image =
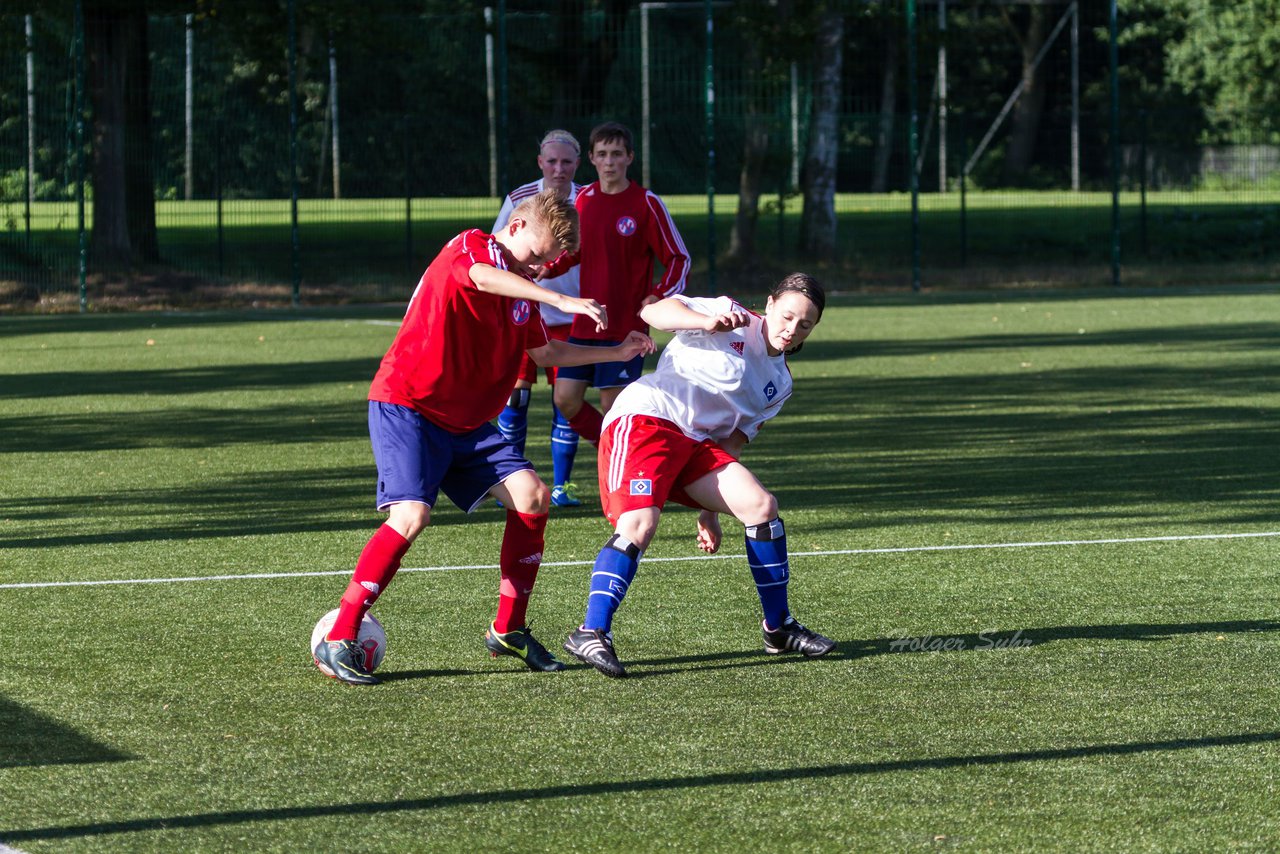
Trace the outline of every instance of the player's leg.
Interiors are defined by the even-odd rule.
[[[791,616],[788,600],[789,562],[784,524],[779,516],[776,499],[744,465],[732,462],[686,485],[685,490],[689,497],[709,510],[732,515],[744,524],[746,553],[763,612],[762,628],[766,652],[773,654],[795,650],[809,657],[821,656],[831,651],[835,645],[833,641],[806,628]]]
[[[341,680],[353,684],[376,684],[378,680],[365,669],[363,652],[355,643],[361,621],[392,580],[413,541],[430,523],[430,507],[435,500],[441,475],[449,463],[449,449],[440,443],[439,431],[410,409],[371,401],[369,408],[369,430],[378,471],[377,507],[388,512],[388,518],[368,540],[357,561],[353,575],[341,599],[335,623],[315,652]]]
[[[580,436],[595,444],[599,442],[603,419],[602,413],[585,400],[586,390],[590,383],[584,379],[579,379],[565,375],[580,369],[562,368],[558,373],[552,401],[564,416],[574,431]],[[589,368],[593,366],[581,366]]]
[[[496,424],[504,438],[513,445],[520,454],[524,454],[527,435],[528,413],[531,396],[532,383],[521,378],[516,383],[509,397],[507,404],[499,415]]]
[[[624,416],[609,425],[601,440],[598,463],[601,499],[606,517],[615,524],[615,531],[598,553],[593,568],[584,622],[566,640],[565,649],[606,675],[618,678],[626,674],[613,646],[612,619],[634,579],[640,561],[657,528],[666,495],[666,484],[673,481],[689,451],[689,440],[668,422]]]
[[[551,451],[553,466],[553,475],[552,504],[563,507],[580,506],[581,502],[576,494],[576,488],[572,481],[572,473],[579,443],[579,436],[562,412],[553,404],[553,416],[551,432]]]
[[[534,638],[528,628],[527,610],[542,558],[549,504],[549,490],[525,460],[508,444],[486,427],[476,432],[477,439],[470,461],[449,477],[442,486],[450,497],[464,507],[473,507],[482,501],[486,493],[499,499],[507,509],[499,562],[500,570],[499,602],[496,617],[485,631],[485,643],[491,654],[517,656],[531,669],[539,671],[563,670],[563,665]],[[484,493],[476,494],[477,485],[495,481]]]

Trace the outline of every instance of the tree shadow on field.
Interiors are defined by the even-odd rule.
[[[0,769],[50,765],[126,761],[134,758],[97,742],[76,731],[0,695]]]
[[[1280,732],[1268,731],[1175,737],[1167,739],[1031,749],[994,753],[843,762],[784,768],[756,768],[669,777],[612,780],[511,789],[469,790],[464,792],[391,800],[234,810],[44,827],[5,831],[5,843],[74,839],[96,836],[215,827],[270,821],[286,821],[354,815],[366,820],[371,815],[426,812],[503,804],[547,804],[566,799],[649,793],[691,791],[728,786],[762,786],[816,780],[849,781],[881,774],[983,767],[1003,768],[1028,763],[1067,761],[1106,757],[1129,757],[1225,747],[1265,746],[1280,741]]]
[[[904,634],[886,638],[841,641],[830,657],[857,659],[887,654],[945,652],[966,652],[1042,646],[1056,641],[1090,640],[1111,640],[1145,642],[1167,641],[1177,636],[1199,634],[1258,633],[1280,631],[1280,620],[1231,620],[1172,624],[1124,624],[1085,626],[1059,626],[1021,629],[986,630],[976,633]]]
[[[1269,361],[1245,366],[1121,365],[1001,373],[924,376],[798,376],[795,395],[782,416],[764,427],[746,462],[784,506],[835,510],[844,529],[861,524],[917,523],[921,507],[938,523],[972,521],[975,511],[1006,519],[1012,525],[1079,517],[1103,523],[1168,517],[1188,505],[1203,523],[1273,523],[1280,494],[1280,454],[1276,454],[1280,378]]]
[[[224,477],[167,488],[105,489],[77,495],[47,494],[0,498],[0,516],[13,534],[0,537],[0,550],[256,536],[289,533],[374,532],[384,519],[375,509],[376,472],[371,459],[368,467],[346,466],[301,470],[269,471],[238,477]],[[470,516],[456,510],[442,495],[439,512],[432,515],[432,528],[499,520],[499,516],[483,509]],[[103,478],[104,487],[114,482],[108,477]]]

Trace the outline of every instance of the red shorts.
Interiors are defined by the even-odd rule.
[[[648,416],[626,415],[610,423],[601,437],[598,455],[599,486],[603,511],[609,522],[616,524],[620,515],[631,510],[663,506],[668,499],[699,509],[704,509],[687,495],[685,487],[702,477],[737,460],[729,452],[711,440],[696,441],[688,437],[672,422]]]
[[[538,366],[525,351],[523,357],[518,379],[534,384],[537,380]],[[572,324],[545,327],[549,339],[561,341],[567,341]],[[556,366],[549,366],[544,369],[549,385],[554,385],[556,374]]]

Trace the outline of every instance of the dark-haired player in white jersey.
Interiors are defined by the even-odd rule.
[[[662,508],[668,498],[701,510],[697,525],[697,547],[710,554],[718,550],[722,538],[719,513],[729,513],[744,525],[747,557],[763,610],[763,636],[765,653],[799,652],[811,658],[827,654],[836,643],[800,624],[791,616],[787,598],[789,571],[785,534],[776,499],[737,458],[765,421],[776,415],[793,390],[786,354],[797,352],[820,319],[826,300],[821,286],[807,274],[797,273],[785,277],[771,292],[764,314],[750,312],[728,297],[706,298],[670,297],[642,308],[641,316],[651,327],[676,334],[664,349],[656,370],[624,388],[607,415],[599,449],[599,476],[603,510],[616,530],[596,557],[584,622],[566,641],[565,650],[610,677],[626,675],[614,649],[610,623],[634,577],[641,558],[656,531]]]
[[[540,143],[537,163],[544,177],[511,190],[505,199],[492,231],[498,234],[507,224],[513,210],[522,201],[547,189],[555,190],[559,197],[573,203],[582,187],[573,180],[580,161],[580,145],[568,130],[557,129],[546,132]],[[571,478],[579,437],[553,402],[552,406],[551,451],[553,466],[551,504],[563,507],[580,506]],[[525,353],[515,386],[496,423],[500,432],[523,456],[525,447],[531,391],[537,377],[538,365]],[[543,304],[540,309],[549,339],[565,341],[569,338],[573,317],[552,305]],[[575,266],[555,277],[539,279],[538,284],[549,290],[575,297],[579,296],[579,268]],[[545,371],[549,388],[554,388],[557,370],[548,366]]]

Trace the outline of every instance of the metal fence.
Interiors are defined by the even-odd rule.
[[[550,127],[566,127],[583,139],[598,120],[618,119],[637,131],[637,159],[631,175],[666,198],[693,254],[698,287],[751,287],[753,271],[730,267],[723,258],[736,210],[745,139],[753,127],[766,132],[755,256],[767,270],[810,263],[797,246],[803,166],[813,108],[811,56],[765,57],[751,28],[777,5],[755,0],[743,3],[677,2],[453,5],[447,14],[370,13],[345,18],[290,2],[231,22],[205,12],[147,18],[149,146],[159,257],[124,274],[93,254],[93,82],[75,19],[67,14],[0,15],[0,283],[26,296],[108,292],[115,282],[150,277],[178,291],[209,282],[253,288],[290,285],[301,300],[404,296],[441,243],[462,227],[488,227],[506,190],[535,177],[536,140]],[[1203,117],[1189,106],[1146,101],[1126,77],[1142,73],[1134,56],[1120,67],[1121,102],[1112,104],[1106,8],[1047,3],[1034,93],[1019,88],[1030,60],[975,5],[934,1],[910,18],[916,3],[846,3],[836,183],[839,251],[821,268],[838,285],[908,285],[918,263],[928,284],[1109,280],[1119,241],[1126,270],[1156,278],[1171,266],[1241,264],[1239,275],[1274,271],[1279,252],[1280,146],[1244,131],[1208,138]],[[1034,96],[1039,112],[1035,132],[1017,137],[1018,103]],[[584,156],[579,182],[595,178]]]

